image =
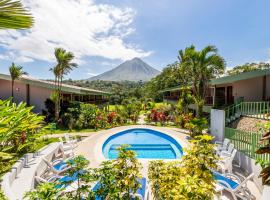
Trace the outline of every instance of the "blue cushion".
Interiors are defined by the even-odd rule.
[[[226,182],[231,188],[232,189],[233,189],[237,188],[239,184],[232,180],[226,177],[219,173],[215,172],[213,172],[215,179],[216,180],[218,181],[219,180]],[[220,182],[220,184],[224,186],[225,187],[226,187],[228,186]]]
[[[55,170],[59,171],[68,166],[67,163],[62,161],[63,162],[60,162],[57,164],[53,166]]]
[[[136,192],[136,194],[140,194],[143,198],[144,199],[145,199],[146,185],[146,178],[141,178],[143,179],[138,179],[138,180],[141,185],[141,186]]]

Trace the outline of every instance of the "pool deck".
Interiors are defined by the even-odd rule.
[[[145,125],[134,125],[130,126],[126,126],[118,127],[107,130],[99,131],[95,133],[93,133],[88,137],[79,143],[78,147],[75,150],[75,154],[78,155],[82,155],[86,157],[90,162],[90,167],[98,167],[102,163],[101,162],[106,160],[102,152],[102,147],[104,142],[111,136],[119,132],[124,131],[129,129],[140,128],[150,129],[164,133],[172,137],[184,148],[188,147],[188,142],[187,137],[188,139],[187,131],[185,130],[174,128],[160,127]],[[147,166],[150,159],[139,159],[143,166],[142,172],[145,177],[147,173]]]
[[[86,157],[90,162],[90,166],[95,168],[100,166],[101,162],[106,160],[102,152],[102,147],[104,142],[111,136],[119,132],[124,131],[130,129],[139,128],[143,128],[150,129],[164,133],[172,137],[184,148],[188,147],[188,132],[185,130],[177,128],[161,127],[146,125],[133,125],[131,126],[123,126],[91,133],[92,134],[86,133],[82,133],[83,136],[89,136],[85,138],[85,139],[78,143],[78,147],[74,150],[76,155],[82,155]],[[256,186],[253,181],[248,181],[247,185],[251,192],[256,198],[260,200],[261,194]],[[147,178],[148,162],[149,164],[150,159],[139,159],[142,165],[142,175]],[[229,200],[233,198],[229,193],[225,191],[220,199],[225,200]],[[234,170],[235,174],[239,173],[237,167],[234,166]],[[150,200],[152,199],[152,195],[150,193]]]

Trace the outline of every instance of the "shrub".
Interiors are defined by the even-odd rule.
[[[141,165],[138,161],[135,156],[135,152],[131,151],[132,150],[127,150],[126,146],[122,146],[119,150],[119,157],[115,160],[107,161],[103,162],[100,168],[96,170],[98,179],[100,183],[100,186],[97,191],[97,195],[103,199],[116,199],[131,200],[131,193],[135,193],[139,189],[140,185],[137,178],[141,178],[140,169],[141,169]]]
[[[206,119],[204,118],[192,118],[194,119],[190,119],[188,123],[185,124],[185,128],[187,128],[189,130],[191,137],[195,137],[196,136],[201,135],[203,134],[203,130],[207,128],[208,127],[207,125],[208,123]]]
[[[260,142],[262,146],[255,152],[258,154],[270,154],[270,124],[269,122],[265,124],[265,130],[266,132],[261,139]],[[270,163],[269,161],[257,160],[257,163],[261,164],[262,168],[263,168],[261,172],[260,171],[260,176],[264,185],[270,185]]]
[[[159,200],[164,199],[185,199],[187,200],[192,199],[196,200],[213,199],[214,191],[215,193],[214,179],[213,175],[210,169],[215,169],[216,165],[217,157],[215,156],[214,145],[210,143],[212,139],[212,137],[208,135],[202,135],[200,136],[196,136],[195,139],[191,141],[191,146],[183,157],[181,161],[169,162],[158,161],[154,161],[150,162],[148,170],[148,176],[151,183],[151,188],[155,199]]]

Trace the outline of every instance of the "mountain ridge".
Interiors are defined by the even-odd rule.
[[[94,80],[115,81],[148,81],[160,73],[161,72],[152,67],[139,58],[136,57],[131,60],[126,61],[123,63],[114,68],[99,75],[92,77],[86,80],[92,81]]]

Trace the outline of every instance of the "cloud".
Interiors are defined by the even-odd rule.
[[[53,52],[55,47],[62,47],[74,53],[78,62],[83,64],[85,58],[89,56],[99,56],[110,59],[116,59],[127,60],[136,57],[144,57],[149,56],[152,52],[143,50],[139,48],[134,44],[127,43],[125,40],[135,30],[131,26],[136,12],[131,8],[121,8],[106,4],[98,4],[93,0],[23,0],[23,3],[29,8],[35,19],[35,24],[33,28],[27,31],[4,30],[0,31],[0,45],[13,54],[20,62],[31,62],[34,60],[41,60],[53,62],[54,58]],[[13,57],[9,55],[4,55],[10,58]]]

